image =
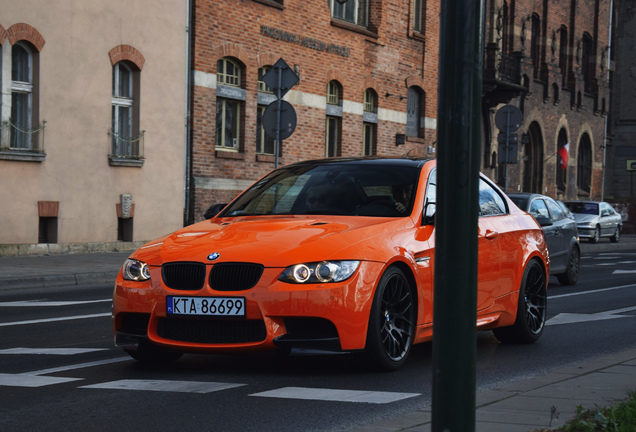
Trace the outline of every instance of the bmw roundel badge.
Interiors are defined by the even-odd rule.
[[[216,260],[220,257],[220,253],[216,252],[209,254],[207,258],[208,260],[212,261]]]

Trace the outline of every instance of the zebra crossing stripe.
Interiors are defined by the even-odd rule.
[[[21,387],[30,387],[28,388],[40,387],[63,383],[80,380],[83,378],[74,378],[52,377],[23,374],[10,374],[0,373],[0,386]]]
[[[148,391],[171,392],[194,393],[204,394],[244,386],[247,384],[188,381],[160,380],[149,380],[127,379],[79,387],[86,389],[104,389],[127,390]]]
[[[16,355],[20,354],[37,355],[72,355],[88,353],[100,351],[107,351],[109,348],[24,348],[20,347],[18,348],[13,348],[0,350],[0,355]]]
[[[284,388],[252,394],[250,396],[277,398],[311,400],[361,403],[384,404],[418,396],[420,396],[420,393],[405,393],[393,392],[341,390],[316,388],[292,387],[286,387]]]

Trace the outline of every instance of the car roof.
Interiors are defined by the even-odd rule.
[[[329,158],[301,161],[286,165],[282,168],[290,167],[328,165],[366,164],[373,165],[380,164],[378,165],[403,166],[410,166],[420,168],[428,162],[434,160],[433,158],[415,157],[371,157],[347,157]]]

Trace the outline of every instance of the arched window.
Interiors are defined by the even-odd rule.
[[[342,113],[342,87],[338,81],[332,80],[327,84],[326,99],[327,104],[326,109],[325,153],[325,157],[333,157],[341,155],[342,122],[343,111]]]
[[[569,47],[568,34],[567,27],[561,26],[559,30],[559,66],[561,70],[562,78],[562,86],[567,89],[568,76],[568,59]]]
[[[112,145],[112,149],[111,158],[137,158],[144,155],[140,148],[140,141],[138,125],[138,115],[135,111],[138,106],[138,101],[135,100],[135,83],[139,80],[135,79],[133,65],[125,61],[120,61],[113,65],[112,92],[112,127],[111,131]]]
[[[408,88],[407,97],[407,120],[406,135],[410,137],[424,137],[424,130],[423,126],[422,115],[424,112],[424,99],[425,101],[424,93],[421,89],[415,86],[413,86]]]
[[[215,144],[217,149],[240,151],[241,127],[241,117],[243,113],[243,107],[246,97],[245,91],[242,87],[242,70],[240,65],[232,59],[228,58],[223,58],[217,61],[217,91],[216,114],[216,125]]]
[[[578,189],[589,193],[591,189],[592,161],[591,141],[587,133],[582,136],[579,144],[577,162],[577,185]]]
[[[11,136],[11,148],[33,149],[31,129],[36,121],[34,121],[33,103],[34,85],[33,78],[34,52],[28,44],[23,42],[19,42],[13,45],[12,50],[11,101],[11,121],[13,125]]]
[[[592,93],[592,80],[594,77],[594,71],[595,65],[592,59],[593,55],[593,39],[589,34],[585,33],[582,39],[582,47],[581,70],[583,75],[584,83],[584,89],[585,93]]]
[[[534,70],[534,78],[538,78],[540,70],[541,64],[541,24],[540,19],[538,15],[534,14],[532,17],[531,38],[531,51],[530,53]]]
[[[373,155],[377,154],[377,93],[372,89],[367,89],[364,93],[363,124],[363,155]]]
[[[563,192],[566,190],[567,180],[567,165],[569,149],[569,145],[567,135],[565,129],[561,129],[558,136],[557,147],[556,162],[556,185],[559,190]]]

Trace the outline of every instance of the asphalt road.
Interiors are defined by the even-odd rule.
[[[395,373],[373,374],[359,369],[354,357],[347,355],[320,356],[309,353],[288,357],[271,354],[236,356],[187,355],[173,365],[149,367],[141,365],[113,347],[110,312],[111,285],[39,291],[31,289],[27,295],[13,291],[0,294],[0,431],[6,432],[30,430],[65,431],[153,430],[158,431],[299,431],[331,431],[348,430],[411,412],[431,403],[431,343],[416,346],[406,366]],[[525,346],[500,345],[489,331],[478,335],[477,377],[478,392],[503,383],[540,375],[554,369],[609,353],[636,347],[636,336],[633,330],[636,316],[636,248],[612,252],[583,246],[581,275],[577,286],[565,287],[551,280],[549,288],[549,321],[542,339],[536,344]]]

